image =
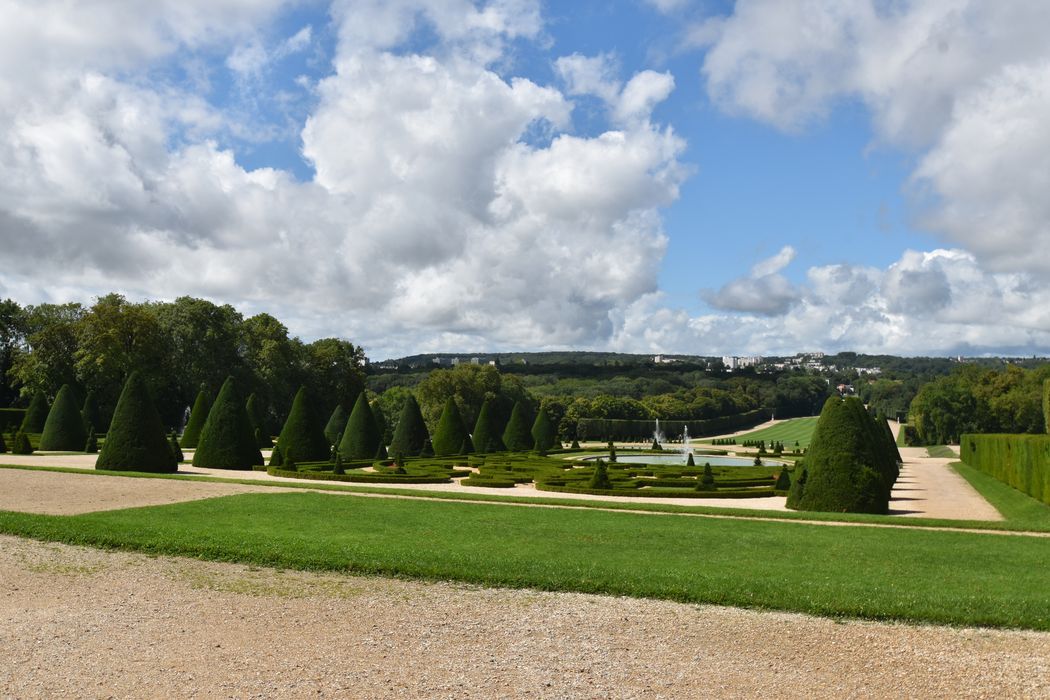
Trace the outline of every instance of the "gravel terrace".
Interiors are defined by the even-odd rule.
[[[295,572],[87,549],[0,536],[0,696],[26,698],[73,697],[323,697],[480,698],[903,697],[948,698],[1050,697],[1050,634],[835,621],[797,615],[587,595],[486,589],[467,586]]]

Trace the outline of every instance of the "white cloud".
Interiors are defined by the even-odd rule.
[[[589,57],[576,53],[558,58],[554,63],[555,70],[566,86],[567,93],[571,95],[593,95],[604,102],[613,122],[619,125],[629,125],[647,122],[655,106],[668,98],[674,88],[674,77],[669,73],[660,73],[650,70],[643,70],[632,77],[625,85],[617,78],[618,68],[615,59],[610,53]]]
[[[718,309],[754,313],[770,316],[784,315],[800,300],[800,292],[787,278],[778,273],[793,261],[797,253],[792,246],[786,246],[775,255],[757,263],[752,268],[750,275],[732,280],[716,291],[705,291],[703,296],[707,302]]]

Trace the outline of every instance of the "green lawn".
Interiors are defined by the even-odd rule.
[[[771,427],[750,432],[736,437],[738,445],[747,440],[765,440],[767,444],[773,441],[782,441],[786,449],[793,449],[796,441],[803,448],[808,446],[818,418],[817,416],[792,419]],[[710,439],[698,442],[710,443]]]
[[[986,473],[962,462],[955,462],[950,465],[962,476],[992,505],[1002,514],[1006,521],[1015,527],[1036,530],[1045,530],[1050,528],[1050,506],[1035,499]]]
[[[938,458],[959,458],[958,450],[947,445],[927,446],[927,453],[929,457]]]
[[[0,531],[40,539],[289,568],[346,571],[504,586],[599,593],[788,610],[825,615],[1050,630],[1050,539],[928,530],[821,526],[798,523],[659,516],[586,510],[531,508],[414,500],[378,499],[304,493],[300,494],[248,494],[186,503],[62,517],[0,512]]]

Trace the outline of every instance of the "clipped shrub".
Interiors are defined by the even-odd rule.
[[[345,470],[341,453],[338,449],[336,449],[333,464],[333,468],[332,473],[338,475],[345,475]]]
[[[661,445],[658,440],[654,438],[651,445],[651,450],[658,451],[663,449]]]
[[[340,428],[342,432],[342,437],[338,447],[339,452],[346,458],[352,460],[373,459],[376,455],[381,444],[381,435],[370,406],[364,393],[360,393],[348,418]]]
[[[7,451],[7,446],[3,436],[3,432],[0,430],[0,454],[5,454]]]
[[[1042,404],[1044,420],[1044,426],[1045,432],[1050,433],[1050,379],[1044,380],[1042,391]]]
[[[177,465],[168,443],[164,428],[145,381],[137,371],[129,376],[122,390],[104,443],[96,463],[96,469],[171,473],[177,471]]]
[[[187,423],[183,431],[181,442],[181,446],[186,449],[195,449],[199,443],[200,435],[209,414],[211,403],[203,387],[199,392],[196,398]]]
[[[460,448],[459,454],[465,455],[474,454],[475,451],[471,437],[468,435],[466,435]]]
[[[534,448],[538,451],[545,452],[551,449],[556,445],[560,446],[557,439],[557,432],[545,408],[541,407],[534,422],[531,430],[531,434],[534,444]]]
[[[336,405],[331,414],[324,429],[324,434],[330,445],[336,445],[340,444],[341,436],[349,418],[349,415],[341,403]]]
[[[98,451],[98,444],[96,435],[93,427],[88,430],[83,452],[86,454],[96,454]]]
[[[93,390],[89,390],[86,396],[80,412],[85,430],[89,429],[93,427],[100,429],[104,427],[102,422],[101,415],[96,396]]]
[[[709,462],[705,464],[703,474],[700,480],[702,484],[713,485],[715,481],[712,469]]]
[[[20,430],[26,433],[42,433],[49,413],[49,408],[46,397],[40,390],[34,393],[30,404],[26,411]]]
[[[598,459],[595,465],[593,473],[588,485],[592,489],[612,489],[612,483],[608,473],[607,466],[603,460]]]
[[[471,438],[476,452],[481,453],[501,452],[506,450],[501,437],[502,431],[498,425],[496,417],[491,405],[491,400],[486,398],[483,402]]]
[[[531,450],[533,446],[533,439],[530,429],[530,422],[527,417],[526,409],[519,400],[514,406],[502,436],[503,442],[508,451],[524,451]]]
[[[255,393],[252,393],[248,398],[245,407],[255,435],[258,448],[268,448],[274,445],[267,429],[267,422],[265,416],[265,412],[260,402]]]
[[[689,466],[695,466],[695,462],[693,453],[689,452],[686,465]]]
[[[382,461],[387,460],[389,456],[386,447],[381,443],[378,448],[374,459],[378,461]]]
[[[278,439],[284,469],[288,469],[288,465],[299,462],[322,461],[328,458],[329,446],[323,431],[323,419],[318,413],[318,405],[313,401],[305,387],[301,387],[296,395],[289,413]],[[271,457],[271,466],[277,466],[273,462]]]
[[[182,462],[185,458],[178,441],[176,431],[173,430],[169,437],[169,444],[176,462]]]
[[[11,450],[11,453],[17,455],[28,455],[34,452],[27,434],[24,431],[20,430],[15,433]]]
[[[454,398],[449,397],[445,404],[432,440],[434,455],[440,457],[462,454],[463,442],[469,437],[460,412]]]
[[[1019,434],[963,434],[960,443],[960,457],[963,462],[1044,503],[1050,504],[1050,437],[1043,435]]]
[[[279,446],[275,446],[272,451],[269,466],[276,467],[283,466],[283,458],[281,454]]]
[[[57,395],[46,420],[39,444],[39,449],[49,451],[78,451],[82,449],[87,439],[87,434],[77,401],[70,386],[64,384]]]
[[[574,449],[577,450],[581,449],[580,445],[577,439],[573,439],[573,440],[571,444],[570,449]]]
[[[246,408],[246,403],[237,390],[233,376],[227,378],[209,412],[208,418],[201,432],[200,439],[193,460],[193,465],[202,468],[247,470],[263,461]]]
[[[373,401],[370,404],[375,421],[380,433],[382,445],[389,444],[392,438],[392,433],[385,415],[378,401]]]
[[[395,454],[414,456],[420,454],[430,441],[430,437],[417,402],[414,396],[409,394],[400,413],[399,421],[394,433],[390,447],[390,453]]]
[[[777,478],[774,488],[777,492],[784,492],[785,494],[790,490],[791,484],[790,471],[786,468],[782,468]]]

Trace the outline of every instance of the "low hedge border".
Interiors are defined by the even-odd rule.
[[[277,477],[329,481],[388,484],[408,483],[423,484],[451,483],[451,476],[414,476],[409,474],[401,475],[367,474],[347,474],[339,475],[329,472],[307,471],[290,471],[268,466],[266,471],[269,475]]]
[[[681,492],[659,491],[643,489],[629,491],[615,489],[609,490],[573,487],[567,486],[554,486],[548,483],[536,483],[535,488],[540,491],[624,497],[628,498],[635,497],[684,498],[713,498],[740,499],[770,497],[775,495],[773,487],[763,487],[746,490],[723,490],[705,491],[685,490]]]

